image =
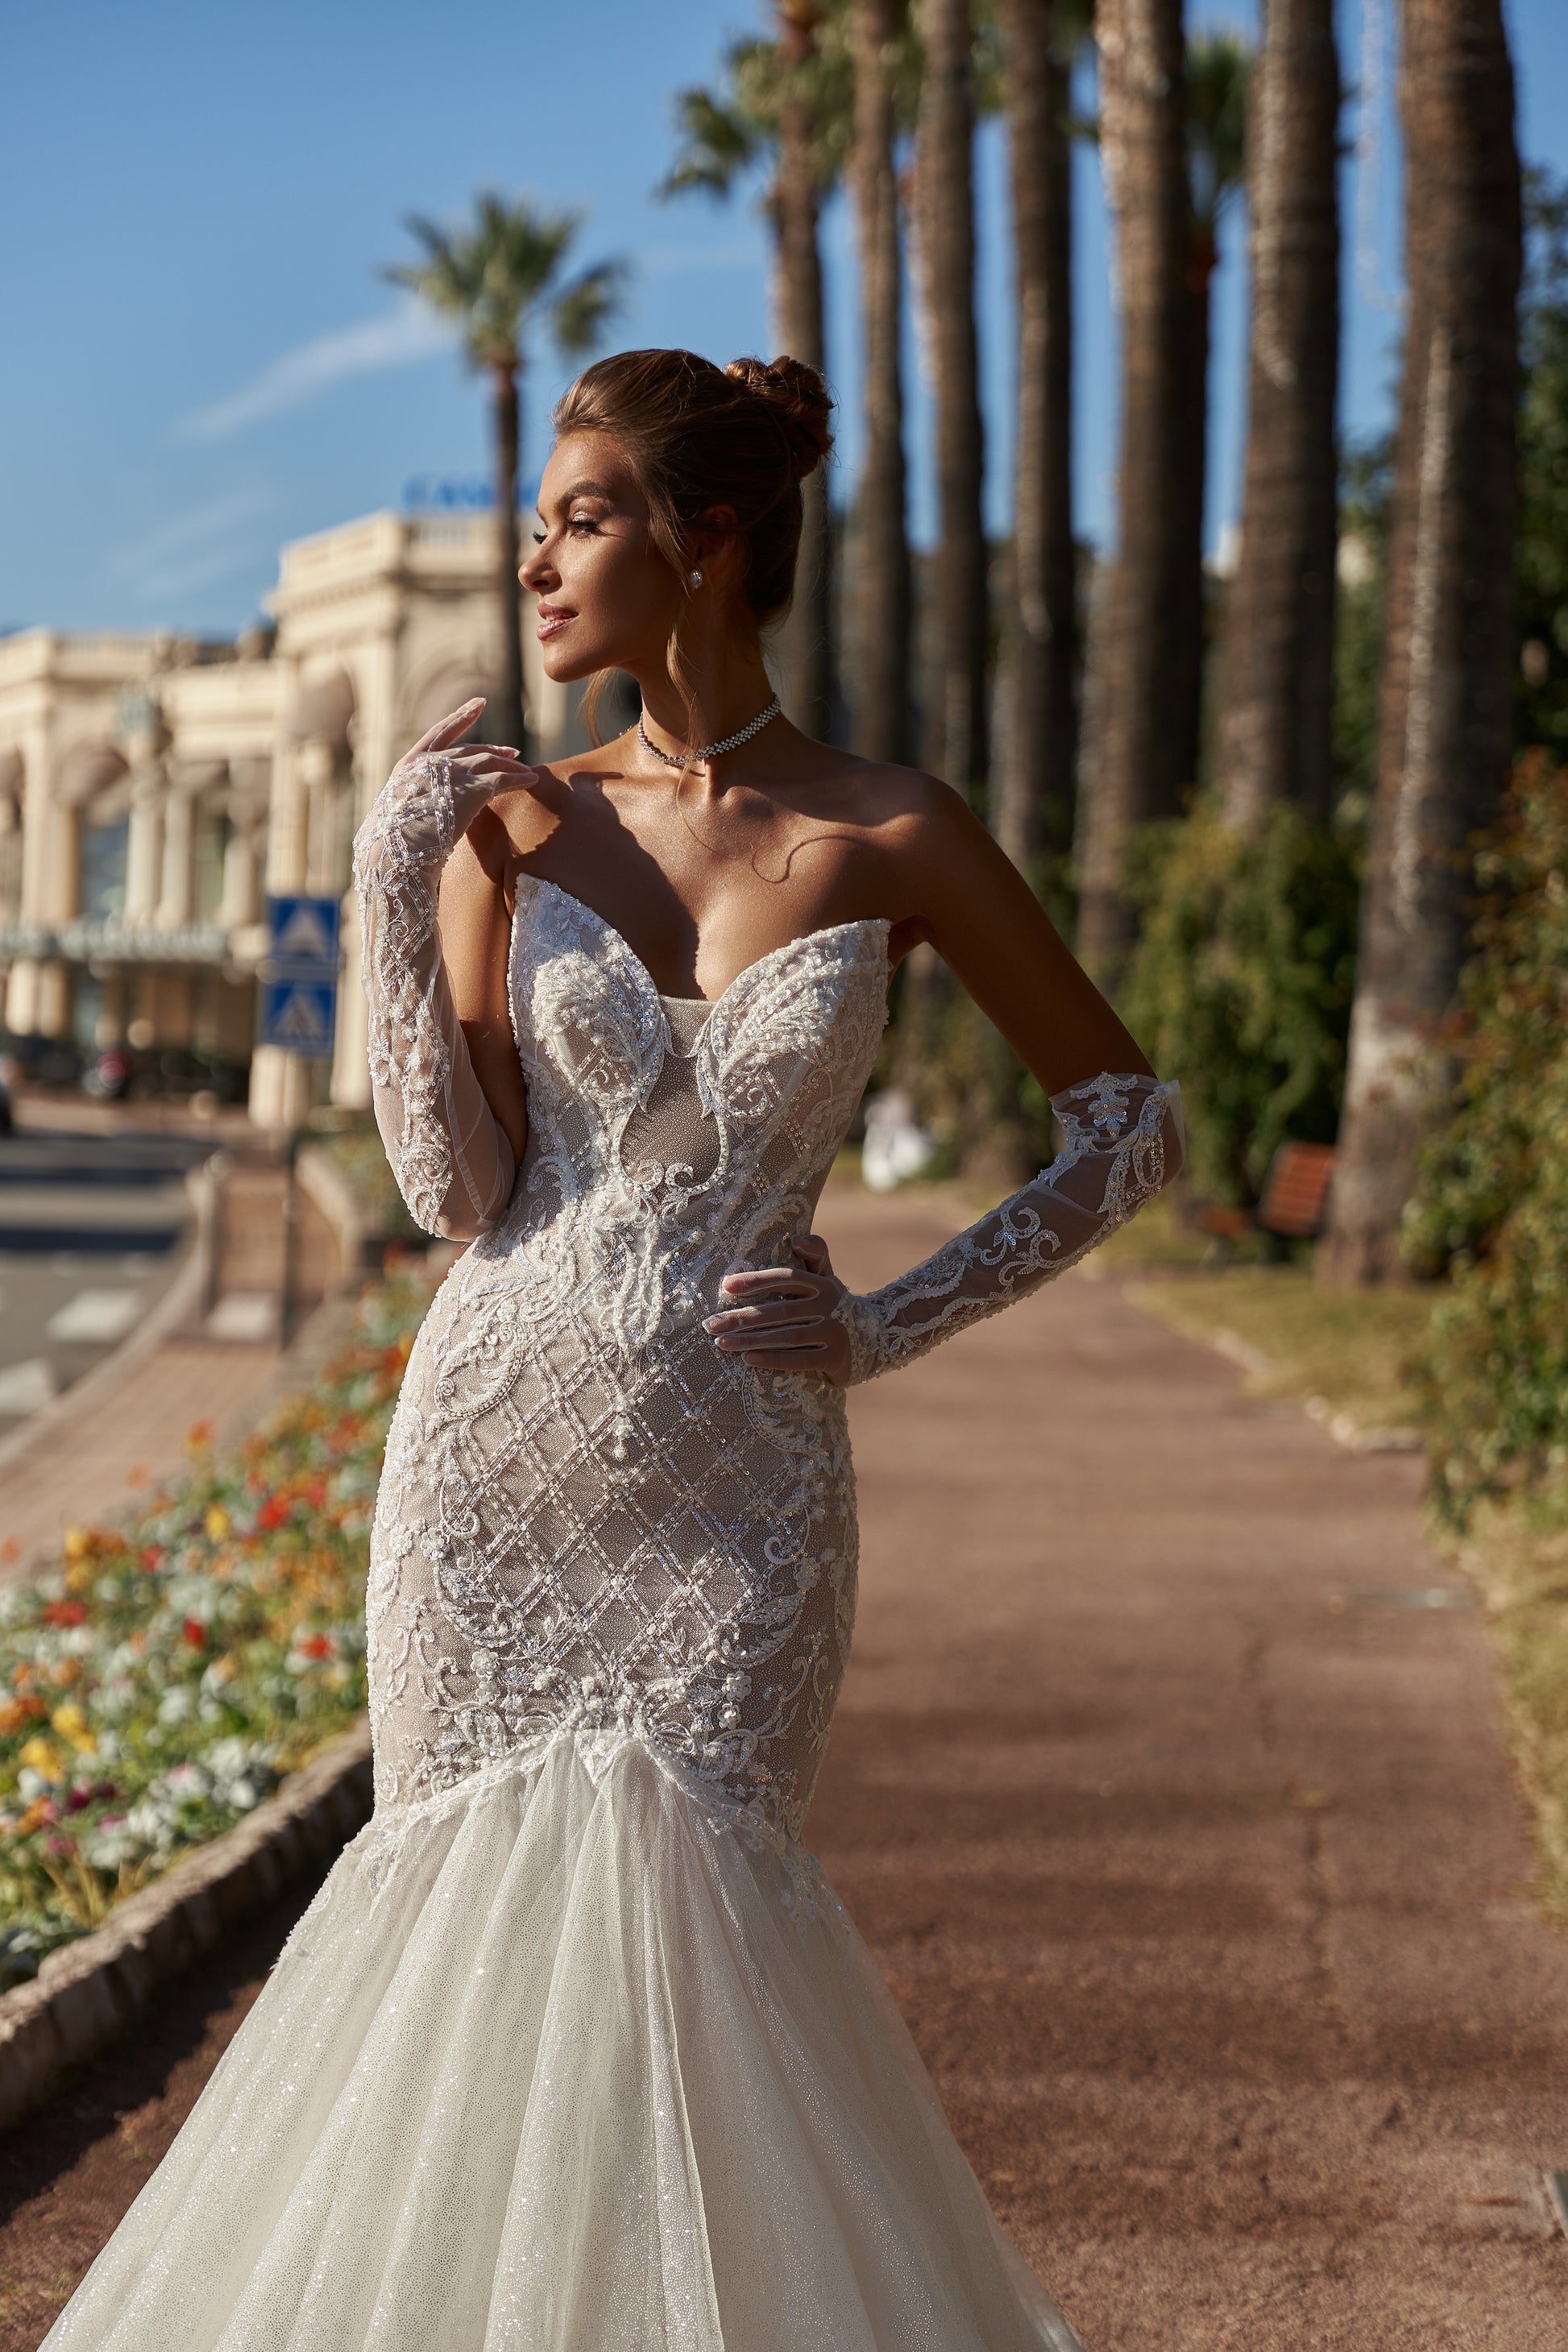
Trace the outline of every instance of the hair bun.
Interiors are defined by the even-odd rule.
[[[784,432],[790,451],[793,478],[798,484],[826,459],[833,446],[831,421],[834,402],[818,371],[786,354],[766,363],[752,355],[731,361],[725,373],[766,403]]]

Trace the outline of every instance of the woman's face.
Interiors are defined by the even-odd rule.
[[[537,631],[544,672],[552,680],[568,683],[611,667],[636,671],[649,663],[659,664],[683,601],[681,586],[651,538],[647,505],[620,445],[606,433],[569,434],[556,444],[542,477],[534,551],[521,567],[521,583],[539,598]]]

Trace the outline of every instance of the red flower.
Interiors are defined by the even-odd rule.
[[[88,1615],[87,1606],[81,1601],[74,1599],[62,1599],[47,1604],[41,1613],[43,1622],[57,1626],[76,1626],[84,1622]]]
[[[165,1548],[153,1543],[143,1548],[140,1554],[140,1566],[144,1571],[153,1572],[162,1568],[167,1557]]]
[[[188,1617],[183,1621],[182,1632],[184,1641],[192,1647],[199,1650],[205,1647],[207,1640],[207,1629],[201,1621]]]
[[[313,1659],[319,1659],[331,1656],[334,1653],[334,1645],[331,1638],[324,1634],[315,1634],[303,1639],[299,1644],[301,1654]]]
[[[257,1525],[259,1529],[274,1530],[283,1526],[289,1516],[289,1507],[287,1501],[278,1496],[271,1496],[262,1504],[257,1514]]]

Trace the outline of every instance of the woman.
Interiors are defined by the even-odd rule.
[[[536,771],[508,751],[462,740],[480,706],[458,709],[397,767],[356,841],[376,1112],[405,1198],[426,1228],[473,1242],[434,1301],[409,1362],[379,1495],[368,1603],[377,1809],[305,1916],[184,2133],[47,2341],[94,2352],[1005,2352],[1079,2342],[995,2228],[876,1970],[799,1837],[849,1646],[857,1539],[843,1393],[1063,1270],[1158,1187],[1177,1161],[1173,1102],[983,830],[944,785],[810,742],[777,712],[759,634],[786,606],[801,522],[800,481],[828,450],[828,399],[810,369],[647,351],[592,366],[562,402],[528,563],[546,672],[565,681],[619,667],[641,688],[642,719],[615,743]],[[934,944],[1051,1095],[1067,1140],[1052,1169],[899,1283],[850,1297],[808,1225],[878,1051],[890,967],[919,940]]]

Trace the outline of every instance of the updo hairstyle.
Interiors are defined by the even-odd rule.
[[[563,396],[552,416],[557,436],[595,431],[613,436],[627,451],[649,509],[649,534],[684,586],[688,582],[689,538],[715,506],[734,510],[742,597],[758,629],[782,616],[790,604],[802,529],[801,483],[826,458],[832,446],[831,398],[818,372],[786,355],[766,364],[754,356],[737,359],[725,369],[685,349],[647,349],[618,352],[589,365]],[[672,669],[679,679],[679,646],[671,640]]]

